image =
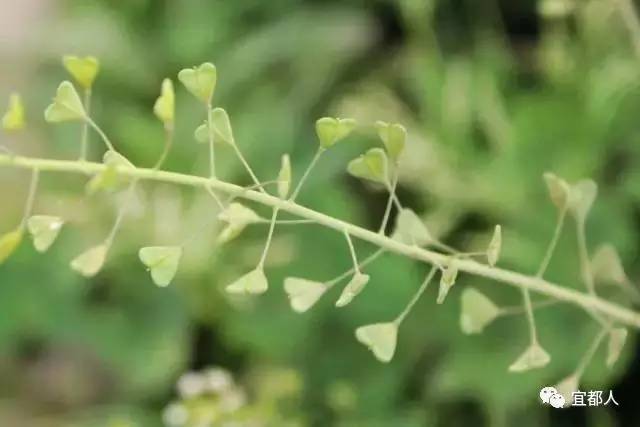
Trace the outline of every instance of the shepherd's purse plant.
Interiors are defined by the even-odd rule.
[[[104,239],[73,258],[69,267],[85,277],[95,276],[103,268],[136,188],[148,181],[195,187],[210,195],[219,209],[214,218],[224,224],[218,236],[218,244],[224,244],[241,234],[247,226],[267,224],[266,243],[255,267],[224,287],[229,294],[253,297],[267,292],[271,285],[264,267],[277,225],[316,224],[343,236],[353,264],[351,269],[328,281],[299,277],[287,277],[283,284],[293,311],[305,313],[334,286],[344,285],[335,305],[340,308],[357,302],[357,296],[376,281],[366,271],[367,266],[386,254],[403,256],[431,266],[426,276],[405,308],[394,318],[358,327],[353,335],[381,361],[390,363],[396,351],[397,336],[403,322],[432,281],[439,275],[437,303],[443,304],[460,274],[479,276],[516,288],[522,295],[522,307],[501,307],[475,288],[467,287],[461,292],[460,329],[467,334],[478,334],[498,318],[523,314],[528,328],[529,342],[506,369],[515,374],[544,367],[552,359],[541,343],[535,320],[535,309],[559,303],[578,306],[601,327],[577,368],[558,383],[558,389],[569,402],[596,350],[607,340],[607,366],[615,364],[624,345],[629,328],[640,328],[640,313],[598,295],[598,285],[612,282],[630,303],[639,299],[639,293],[625,273],[616,250],[609,244],[602,245],[592,254],[588,253],[586,235],[587,217],[597,194],[597,185],[589,179],[571,184],[550,172],[543,175],[551,201],[557,209],[557,221],[545,254],[534,275],[497,268],[502,248],[502,228],[497,224],[483,252],[463,252],[451,247],[434,236],[415,212],[403,204],[396,192],[407,134],[403,125],[379,121],[373,124],[382,144],[370,149],[345,165],[348,174],[387,190],[388,198],[379,229],[370,230],[300,205],[296,201],[307,179],[319,163],[363,126],[351,119],[324,117],[316,121],[317,149],[308,166],[295,181],[288,154],[283,154],[279,172],[266,181],[259,181],[235,140],[229,116],[222,107],[212,108],[217,81],[217,69],[211,62],[179,71],[178,80],[202,107],[203,124],[194,130],[194,139],[206,147],[209,166],[208,177],[164,171],[162,167],[171,149],[174,134],[175,102],[174,82],[168,78],[163,81],[153,111],[165,130],[165,143],[161,156],[151,168],[138,167],[122,155],[91,116],[91,98],[93,83],[99,72],[99,61],[93,57],[66,56],[62,61],[73,80],[60,83],[51,104],[43,114],[48,123],[77,122],[82,127],[78,160],[53,160],[20,156],[1,146],[0,166],[31,170],[31,181],[22,219],[16,227],[0,236],[0,265],[6,261],[28,233],[36,250],[43,253],[50,248],[65,225],[65,218],[33,212],[40,172],[64,172],[89,176],[86,192],[124,192],[125,196],[110,231]],[[570,221],[575,226],[581,276],[586,291],[580,292],[545,279],[545,274],[565,224]],[[184,244],[141,247],[138,257],[157,286],[169,286],[178,271]],[[253,182],[248,188],[218,178],[216,168],[216,150],[231,149]],[[25,111],[20,95],[12,94],[1,125],[9,135],[15,135],[25,127]],[[101,163],[87,160],[90,129],[97,133],[106,148]],[[357,239],[379,248],[366,258],[360,259],[354,243]],[[271,218],[263,218],[240,200],[266,206],[271,209]],[[396,219],[390,236],[386,232],[392,216]],[[533,303],[531,293],[538,294],[546,298]]]

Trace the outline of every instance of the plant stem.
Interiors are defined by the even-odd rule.
[[[591,345],[586,352],[580,362],[574,373],[574,376],[579,379],[581,378],[585,370],[588,366],[594,356],[602,341],[605,337],[609,330],[609,326],[604,326],[593,340]]]
[[[585,227],[584,221],[577,220],[576,223],[576,228],[580,263],[581,275],[587,289],[590,294],[595,295],[595,288],[587,246],[586,242]]]
[[[89,117],[87,116],[85,119],[88,124],[96,131],[104,142],[108,149],[112,151],[117,152],[109,139],[99,126]]]
[[[548,266],[556,247],[566,218],[567,208],[563,208],[559,213],[555,228],[554,233],[536,275],[536,277],[542,278]]]
[[[315,223],[314,221],[305,219],[302,219],[298,220],[277,220],[276,223],[278,225],[296,225],[307,224],[311,224]],[[265,224],[268,223],[270,224],[271,221],[264,219],[259,222]]]
[[[319,148],[303,175],[289,201],[291,204],[295,200],[305,181],[314,167],[324,150],[325,149]],[[265,245],[261,259],[258,265],[263,268],[270,246],[276,223],[279,210],[279,206],[275,206],[274,208],[266,244]],[[268,196],[268,193],[260,187],[261,193]],[[256,179],[256,183],[259,184],[257,181]]]
[[[385,186],[390,195],[390,197],[398,210],[402,210],[402,205],[400,201],[395,192],[395,189],[397,185],[398,176],[396,171],[395,179],[394,177],[394,183],[389,182],[389,180],[387,177],[386,181]]]
[[[430,271],[425,278],[422,284],[405,308],[400,314],[394,321],[395,324],[399,326],[409,313],[421,296],[426,290],[429,284],[435,275],[438,268],[435,266],[433,266]]]
[[[207,123],[209,142],[209,152],[210,174],[210,178],[215,179],[216,178],[215,169],[215,157],[214,140],[214,136],[212,119],[211,104],[210,100],[205,106],[207,113]]]
[[[81,138],[81,148],[80,161],[86,161],[88,153],[88,130],[89,126],[87,121],[82,123]],[[85,89],[84,96],[84,106],[87,117],[90,115],[91,107],[91,95],[92,93],[90,88]]]
[[[444,264],[450,256],[429,250],[402,243],[372,231],[302,206],[290,200],[284,201],[278,197],[256,191],[246,191],[243,187],[223,181],[185,174],[141,168],[123,169],[120,173],[133,179],[155,181],[202,188],[207,185],[216,190],[285,211],[300,218],[312,220],[325,227],[333,229],[342,233],[346,229],[351,236],[368,242],[386,251],[431,264]],[[606,316],[616,322],[640,329],[640,313],[602,299],[594,295],[581,292],[532,276],[479,263],[471,259],[458,259],[456,265],[462,272],[490,279],[522,289],[522,288],[581,307],[587,312],[594,311]],[[0,154],[0,165],[45,171],[67,172],[81,174],[101,172],[106,167],[98,163],[30,158]]]
[[[275,227],[278,213],[279,211],[279,207],[274,207],[269,229],[266,242],[263,251],[262,255],[258,264],[258,268],[263,269],[264,265],[270,246],[274,232]]]
[[[595,285],[593,276],[591,263],[586,242],[585,221],[584,219],[580,220],[576,220],[576,226],[577,240],[580,263],[580,268],[582,279],[587,289],[587,293],[595,297],[597,297],[595,290]],[[596,311],[592,309],[587,309],[587,312],[599,323],[604,327],[607,327],[608,320],[602,316]]]
[[[173,137],[174,133],[172,128],[166,126],[165,131],[165,142],[163,151],[160,157],[156,163],[153,168],[155,170],[159,170],[163,164],[167,157],[171,149],[173,141]]]
[[[25,205],[23,216],[21,223],[21,228],[25,227],[28,219],[30,216],[33,209],[34,202],[39,180],[39,169],[35,167],[32,171],[32,175],[30,183],[29,190],[27,198]]]
[[[537,332],[531,299],[529,290],[525,288],[521,288],[522,292],[529,330],[530,338],[530,344],[534,345],[538,344]]]
[[[511,306],[509,307],[503,307],[499,309],[499,316],[505,316],[520,315],[527,312],[522,306]],[[532,309],[536,310],[559,304],[561,301],[549,299],[551,300],[542,301],[537,303],[532,303]]]
[[[389,191],[389,195],[384,214],[382,222],[378,232],[383,235],[385,232],[390,215],[392,206],[393,206],[393,202],[398,181],[398,175],[396,171]]]
[[[238,158],[250,176],[253,181],[258,187],[259,191],[265,192],[264,188],[260,184],[260,182],[255,174],[244,156],[240,150],[234,142],[232,145],[235,152]]]
[[[564,221],[567,210],[568,209],[564,208],[560,211],[552,237],[537,273],[535,277],[542,278],[547,268],[556,246],[563,227]],[[534,310],[531,301],[530,290],[522,288],[522,292],[524,308],[526,314],[529,331],[531,345],[537,345],[538,343],[537,331],[535,321]]]
[[[127,209],[135,192],[135,188],[138,180],[134,180],[130,185],[127,191],[126,197],[119,209],[116,219],[112,228],[106,240],[105,239],[105,244],[110,247],[121,224]]]
[[[371,254],[356,266],[358,267],[353,267],[329,281],[325,282],[327,287],[331,287],[338,283],[345,278],[348,277],[356,271],[360,271],[370,263],[374,261],[381,255],[384,253],[384,249],[380,248],[378,250]],[[384,235],[384,231],[386,227],[386,221],[388,221],[388,217],[386,213],[384,217],[380,228],[379,233]],[[386,209],[389,211],[392,204],[392,200],[395,195],[394,191],[389,191],[389,197]],[[396,174],[395,184],[397,184],[398,175]]]
[[[455,255],[458,257],[471,255],[472,257],[474,253],[470,253],[468,254],[461,252],[454,248],[438,240],[434,239],[433,239],[430,244],[434,247],[450,254]],[[483,252],[478,254],[480,255],[484,255],[487,253]]]
[[[384,249],[380,248],[366,258],[358,264],[358,270],[362,271],[361,270],[369,264],[377,259],[381,255],[384,253]],[[346,271],[333,279],[332,279],[324,283],[329,287],[332,287],[338,283],[342,280],[351,275],[356,271],[356,267],[352,267],[352,268]]]
[[[537,273],[535,277],[542,278],[547,268],[556,247],[564,224],[564,220],[566,216],[567,209],[565,207],[560,211],[552,237]],[[529,290],[523,288],[522,291],[525,311],[529,328],[530,340],[531,345],[536,345],[538,342],[537,332],[533,307],[531,302],[531,298]]]
[[[271,181],[266,181],[248,186],[247,187],[243,187],[243,191],[239,193],[230,193],[229,197],[223,203],[219,198],[212,189],[208,180],[205,188],[207,191],[214,199],[219,207],[222,209],[226,208],[232,202],[239,197],[242,197],[242,193],[248,191],[255,190],[259,188],[263,188],[268,185],[277,184],[278,182],[276,179]]]
[[[361,272],[360,271],[359,264],[354,246],[348,231],[344,230],[344,233],[349,249],[353,264],[353,268],[355,272],[355,273],[360,274]]]
[[[321,147],[319,147],[300,180],[297,185],[289,200],[293,202],[297,197],[302,187],[312,170],[323,153],[324,153],[325,149]]]
[[[232,194],[223,202],[219,197],[212,189],[209,184],[209,181],[204,187],[208,193],[214,200],[220,211],[224,210],[227,207],[237,198],[241,196],[241,193]],[[263,188],[268,185],[277,183],[277,181],[267,181],[260,183],[256,184],[246,187],[244,187],[243,191],[248,191],[253,190],[259,188]],[[308,220],[304,220],[307,221],[312,222],[314,221]]]
[[[222,210],[225,208],[225,205],[214,191],[207,185],[205,187],[206,190],[214,200],[219,209]]]

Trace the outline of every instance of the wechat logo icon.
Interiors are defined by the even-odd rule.
[[[563,396],[553,387],[545,387],[541,389],[539,396],[543,404],[547,404],[557,409],[563,408],[565,404],[565,400]]]

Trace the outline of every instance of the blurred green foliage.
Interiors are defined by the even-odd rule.
[[[214,104],[229,110],[237,142],[262,180],[274,178],[284,152],[290,153],[295,178],[302,171],[317,148],[312,124],[322,115],[353,117],[366,124],[381,120],[404,123],[410,133],[398,191],[402,200],[422,214],[431,229],[449,243],[467,249],[483,248],[497,222],[504,226],[503,267],[534,273],[552,232],[556,212],[547,198],[541,174],[550,170],[570,180],[591,176],[600,186],[600,195],[588,224],[589,246],[606,241],[618,247],[633,279],[638,277],[640,194],[640,66],[616,2],[583,1],[565,15],[550,18],[536,14],[536,2],[421,1],[199,0],[61,1],[45,27],[34,29],[36,48],[27,56],[28,79],[23,85],[31,131],[21,140],[7,141],[14,152],[60,158],[77,157],[78,126],[45,127],[40,115],[64,74],[59,58],[66,53],[97,55],[104,67],[94,89],[94,116],[122,152],[138,166],[151,166],[162,150],[162,127],[151,113],[162,79],[185,67],[211,60],[218,68],[219,79]],[[232,279],[254,267],[267,229],[256,227],[225,247],[215,248],[215,226],[210,225],[214,202],[190,191],[145,184],[138,209],[126,221],[105,269],[95,280],[85,281],[68,269],[69,260],[104,235],[114,216],[114,202],[101,194],[84,198],[83,182],[76,177],[46,175],[36,211],[57,213],[71,222],[47,256],[40,256],[26,243],[0,271],[0,424],[28,426],[158,426],[164,406],[175,397],[174,384],[181,373],[215,364],[231,369],[255,402],[262,398],[253,372],[292,369],[300,379],[299,398],[264,413],[265,425],[284,425],[285,420],[306,425],[383,426],[532,425],[546,425],[549,419],[536,400],[539,389],[571,373],[597,329],[593,321],[576,308],[557,306],[536,312],[542,343],[553,359],[545,369],[520,375],[507,374],[507,368],[528,342],[524,317],[498,321],[479,336],[465,337],[458,328],[459,291],[471,284],[504,305],[519,304],[519,291],[463,275],[442,306],[435,305],[435,289],[430,289],[401,327],[397,353],[391,365],[381,365],[352,336],[356,326],[394,318],[420,283],[427,268],[389,254],[366,270],[373,280],[349,308],[335,310],[336,289],[304,316],[290,311],[281,284],[286,274],[318,280],[330,279],[350,266],[344,237],[312,227],[278,228],[266,270],[273,288],[254,302],[230,301],[221,291]],[[385,194],[346,176],[346,162],[377,142],[372,128],[324,157],[299,198],[303,205],[376,229],[383,214]],[[207,174],[206,156],[191,134],[204,117],[199,105],[181,89],[177,95],[176,142],[167,169]],[[176,279],[168,289],[156,288],[137,259],[137,248],[154,244],[174,244],[195,233]],[[547,277],[580,290],[574,229],[567,227]],[[0,222],[6,231],[19,217],[27,185],[27,175],[3,170],[0,192],[4,206]],[[602,352],[587,371],[585,386],[605,389],[624,373],[634,345],[633,338],[615,369],[606,371]],[[219,175],[244,185],[250,182],[230,151],[219,150]],[[375,249],[356,242],[361,259]]]

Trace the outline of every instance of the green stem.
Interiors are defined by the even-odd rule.
[[[219,209],[222,210],[225,208],[225,205],[218,196],[210,187],[211,186],[206,185],[205,188],[206,190],[214,200],[216,203]]]
[[[84,121],[82,125],[81,136],[81,148],[80,161],[86,161],[88,153],[88,134],[89,126],[87,121]],[[85,89],[84,96],[84,108],[87,116],[90,116],[91,108],[91,97],[92,93],[90,88]]]
[[[378,232],[381,234],[384,234],[387,226],[393,204],[393,202],[398,181],[398,175],[396,171],[389,191],[389,195],[384,214],[382,222]]]
[[[356,271],[360,271],[366,267],[366,266],[374,261],[378,258],[384,253],[384,249],[380,248],[366,258],[358,264],[358,268],[352,267],[348,270],[333,279],[332,279],[324,283],[329,287],[332,287],[344,279],[352,275]]]
[[[127,191],[126,197],[124,201],[120,207],[115,221],[109,234],[105,241],[105,245],[110,248],[115,238],[116,234],[120,227],[125,214],[132,200],[135,193],[135,189],[137,182],[135,179],[130,185]]]
[[[355,273],[360,274],[359,264],[354,246],[348,231],[344,230],[344,234],[345,238],[346,238],[353,264],[353,268],[355,272]]]
[[[253,181],[258,187],[259,191],[264,192],[266,191],[260,186],[260,182],[242,153],[234,142],[232,146],[238,158],[250,176]]]
[[[211,104],[210,100],[205,106],[207,113],[207,122],[209,141],[209,152],[210,174],[211,178],[214,179],[216,178],[215,167],[215,159],[214,136],[212,119]]]
[[[21,223],[21,229],[25,227],[28,219],[31,215],[32,212],[39,180],[39,169],[35,167],[32,171],[32,175],[29,188],[27,199],[25,205],[23,216]]]
[[[410,312],[419,299],[426,290],[429,284],[432,280],[436,273],[438,269],[436,266],[432,266],[430,271],[417,291],[409,302],[405,308],[400,314],[394,321],[398,327],[403,322],[406,317]]]
[[[528,324],[530,337],[530,343],[533,345],[537,345],[538,343],[537,331],[535,322],[535,318],[533,313],[533,309],[531,301],[530,293],[528,289],[522,288],[522,292],[524,303],[525,310]]]
[[[487,251],[475,251],[473,252],[460,252],[456,254],[459,258],[467,258],[480,257],[484,259],[487,255]]]
[[[274,207],[273,212],[268,233],[266,242],[263,251],[262,255],[258,264],[258,268],[263,269],[266,259],[272,240],[276,223],[279,207]]]
[[[549,264],[558,242],[565,220],[567,211],[566,207],[560,210],[554,231],[553,235],[542,261],[537,272],[536,277],[542,278],[547,269]]]
[[[316,166],[317,162],[325,150],[321,147],[319,147],[300,180],[297,185],[289,200],[293,202],[297,197],[302,187],[312,170]]]
[[[588,293],[595,295],[595,288],[591,266],[591,263],[589,257],[586,240],[585,226],[584,221],[576,220],[576,226],[578,249],[580,261],[581,275],[587,289]]]
[[[499,309],[499,316],[505,316],[520,315],[527,312],[522,306],[513,306],[511,307],[503,307]],[[532,309],[536,310],[559,304],[560,301],[553,299],[548,300],[535,303],[532,302]]]
[[[395,204],[397,209],[400,210],[403,208],[397,195],[397,194],[394,193],[393,196],[394,204]]]
[[[596,352],[609,330],[610,327],[604,326],[596,336],[592,342],[590,347],[586,351],[574,373],[574,376],[579,379],[580,379],[593,358]]]
[[[297,217],[312,220],[321,225],[342,233],[346,229],[352,237],[368,242],[386,252],[390,252],[425,263],[443,265],[450,259],[448,255],[402,243],[372,231],[302,206],[292,201],[284,201],[278,197],[256,191],[246,191],[243,187],[223,181],[185,174],[141,168],[120,170],[121,175],[134,179],[153,181],[202,188],[207,185],[214,190],[241,197],[272,208],[276,207]],[[582,292],[532,276],[509,270],[489,266],[470,259],[458,259],[456,265],[460,271],[533,292],[578,306],[589,312],[595,311],[618,323],[640,329],[640,313],[600,298],[595,295]],[[0,154],[0,164],[12,167],[50,171],[73,173],[82,175],[99,173],[106,167],[99,163],[30,158]]]
[[[216,203],[221,210],[225,208],[238,197],[242,197],[242,193],[253,190],[266,187],[268,185],[277,184],[278,182],[276,179],[271,181],[267,181],[260,183],[255,184],[245,187],[243,187],[243,191],[239,193],[231,193],[229,197],[223,203],[221,200],[213,190],[210,185],[208,180],[205,186],[204,186],[206,190],[216,202]]]
[[[396,207],[399,211],[403,208],[397,195],[395,191],[397,184],[398,176],[396,172],[393,185],[390,181],[389,182],[388,176],[384,185],[389,193],[392,200]]]
[[[366,267],[370,263],[374,261],[384,253],[384,249],[380,248],[366,258],[355,267],[353,267],[341,274],[325,283],[327,287],[331,287],[347,277],[351,276],[356,271],[360,271]],[[394,196],[395,196],[395,191],[390,191],[385,214],[380,227],[379,233],[384,235],[384,230],[386,229],[386,225]],[[394,183],[397,186],[398,176],[396,173]]]
[[[260,261],[258,265],[259,267],[263,268],[270,246],[276,223],[279,210],[279,207],[274,207],[267,239]],[[316,153],[311,162],[307,168],[296,188],[294,192],[291,196],[289,200],[291,203],[295,200],[305,181],[308,176],[320,157],[324,149],[320,148]],[[262,188],[261,191],[264,195],[268,195]]]
[[[163,151],[160,157],[156,163],[153,168],[155,170],[159,170],[164,163],[171,149],[173,142],[173,137],[174,133],[172,127],[165,127],[165,142]]]
[[[465,256],[473,256],[474,253],[465,253],[461,252],[454,248],[438,240],[433,240],[431,243],[432,246],[444,252],[454,255],[458,257]],[[481,255],[486,255],[486,252],[482,252]]]
[[[99,126],[89,117],[87,116],[85,119],[88,124],[97,132],[109,150],[116,152],[117,152],[109,139]]]
[[[302,219],[300,220],[277,220],[276,223],[278,225],[295,225],[310,224],[314,224],[315,222],[311,220]],[[258,222],[265,224],[269,223],[270,225],[271,221],[269,220],[264,219]]]
[[[552,237],[537,273],[535,277],[542,278],[548,266],[556,247],[563,227],[567,209],[565,207],[560,211]],[[528,289],[522,289],[523,301],[529,329],[530,341],[532,345],[537,345],[538,343],[537,331],[535,321],[534,311],[532,306],[530,293]]]

